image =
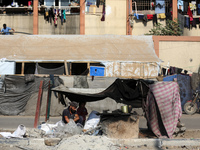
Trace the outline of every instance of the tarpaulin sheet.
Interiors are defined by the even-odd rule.
[[[181,105],[183,109],[185,103],[190,100],[192,99],[192,94],[191,81],[190,76],[186,75],[185,75],[178,74],[177,76],[177,80],[180,90]]]
[[[163,78],[163,81],[174,81],[174,78],[177,78],[177,80],[180,90],[181,104],[183,109],[184,104],[189,100],[191,100],[192,96],[191,83],[191,81],[190,76],[186,75],[179,74],[177,75],[167,76]]]
[[[179,91],[179,87],[177,83],[178,82],[158,82],[149,86],[149,92],[147,97],[146,110],[147,108],[146,113],[145,115],[147,120],[148,126],[153,132],[156,136],[162,138],[167,138],[165,137],[171,138],[176,128],[178,121],[178,119],[180,119],[182,112],[180,98]]]
[[[11,75],[15,74],[15,62],[13,61],[0,61],[0,75]]]
[[[64,65],[60,67],[51,69],[47,68],[46,68],[39,66],[38,62],[36,65],[35,75],[36,74],[52,74],[61,75],[65,74],[65,66]]]
[[[114,99],[116,102],[121,103],[132,105],[134,107],[142,107],[142,98],[146,98],[146,96],[148,92],[148,83],[151,83],[148,81],[143,80],[125,79],[116,79],[114,83],[112,84],[106,89],[102,92],[94,94],[84,93],[78,93],[71,91],[67,88],[62,86],[51,89],[66,96],[69,100],[73,101],[82,102],[82,101],[89,102],[95,101],[102,100],[107,97]]]
[[[3,87],[0,90],[0,114],[5,115],[17,115],[25,110],[25,107],[31,96],[31,95],[36,93],[37,94],[39,90],[40,81],[44,80],[43,89],[46,90],[47,90],[49,81],[51,79],[48,77],[36,77],[35,75],[35,80],[27,83],[25,80],[25,77],[21,76],[15,76],[7,75],[9,76],[5,76],[4,81]],[[54,77],[54,82],[55,86],[56,86],[60,85],[62,81],[58,77]]]

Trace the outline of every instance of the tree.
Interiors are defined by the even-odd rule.
[[[179,25],[178,21],[167,20],[166,22],[166,26],[161,25],[163,24],[158,23],[158,24],[154,26],[154,28],[149,31],[150,32],[144,35],[159,35],[163,36],[167,35],[174,36],[181,36],[182,34],[182,30],[179,26]]]

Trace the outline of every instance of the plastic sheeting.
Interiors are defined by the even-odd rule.
[[[0,61],[0,75],[14,75],[15,73],[15,65],[16,65],[14,61]]]
[[[35,80],[31,82],[26,83],[25,81],[25,77],[21,76],[13,76],[7,75],[9,76],[5,76],[3,87],[0,90],[0,114],[5,115],[17,115],[25,110],[25,107],[30,98],[32,94],[37,94],[39,89],[40,81],[42,80],[44,81],[43,90],[47,90],[50,78],[48,77],[36,77],[35,75]],[[54,77],[54,84],[55,86],[59,86],[62,82],[62,80],[58,77]]]
[[[35,75],[36,74],[54,74],[61,75],[65,74],[65,66],[64,65],[60,67],[52,69],[50,69],[39,66],[38,62],[36,65]]]
[[[25,136],[26,131],[26,127],[22,124],[18,126],[18,127],[13,133],[9,132],[0,132],[0,136],[1,135],[6,138],[23,138],[24,134]]]
[[[116,102],[121,103],[132,105],[134,107],[142,107],[142,99],[146,99],[147,94],[149,89],[148,86],[148,85],[150,82],[144,80],[124,79],[116,79],[114,83],[110,85],[107,89],[102,92],[94,94],[84,93],[76,93],[72,91],[71,92],[68,88],[62,87],[64,86],[57,87],[53,89],[52,90],[62,94],[66,96],[69,100],[74,101],[80,102],[84,101],[87,102],[91,102],[95,101],[102,100],[107,97],[109,97],[115,100]]]

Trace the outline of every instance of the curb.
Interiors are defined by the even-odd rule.
[[[123,145],[135,147],[145,146],[146,147],[157,147],[159,148],[163,146],[169,147],[170,146],[176,146],[174,147],[183,146],[200,146],[200,139],[110,139],[114,144],[119,145]],[[44,138],[26,138],[22,139],[12,138],[8,139],[4,138],[0,138],[0,145],[10,145],[25,146],[29,146],[29,145],[33,146],[37,146],[38,144],[45,145],[44,140]]]
[[[29,145],[29,139],[23,138],[24,139],[14,138],[7,139],[5,138],[0,138],[0,145],[18,145],[25,146]]]
[[[121,145],[131,146],[135,147],[142,146],[158,147],[167,146],[200,146],[200,139],[111,139],[111,140],[114,144]]]

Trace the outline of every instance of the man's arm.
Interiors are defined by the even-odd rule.
[[[12,28],[11,31],[12,29],[14,33],[16,31]]]
[[[78,121],[79,119],[79,115],[77,114],[75,114],[74,122]]]
[[[70,120],[69,120],[68,116],[64,116],[66,122],[69,123]]]

